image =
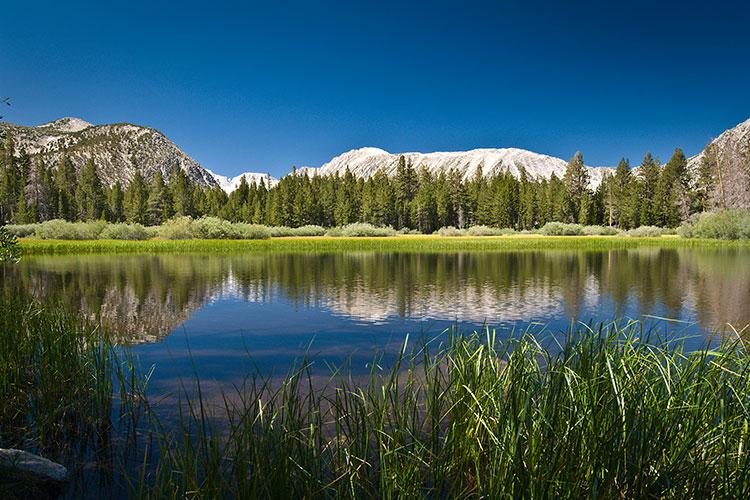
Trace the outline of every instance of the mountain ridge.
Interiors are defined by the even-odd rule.
[[[126,184],[138,169],[149,181],[159,169],[166,178],[174,167],[181,168],[193,182],[203,187],[219,187],[229,194],[236,189],[243,178],[249,183],[258,183],[262,178],[267,187],[271,187],[279,181],[265,172],[244,172],[232,177],[217,173],[202,166],[157,129],[129,123],[119,123],[95,125],[78,117],[65,117],[36,126],[24,126],[0,121],[0,130],[11,134],[15,142],[17,155],[23,150],[32,156],[42,155],[46,161],[58,162],[64,151],[78,170],[90,158],[94,159],[103,181],[110,185],[117,181]],[[465,179],[472,178],[481,167],[483,175],[488,176],[507,171],[518,177],[522,167],[530,178],[549,178],[553,174],[560,178],[564,175],[567,160],[519,148],[479,148],[466,151],[452,151],[391,153],[378,147],[361,147],[340,154],[318,167],[301,167],[296,173],[312,175],[342,175],[348,170],[357,177],[367,178],[379,171],[394,175],[401,157],[416,168],[424,167],[434,173],[456,169],[460,171]],[[732,128],[728,129],[710,142],[720,157],[743,154],[745,150],[750,151],[750,118]],[[605,174],[613,171],[613,167],[586,166],[590,179],[590,187],[595,188],[600,184]],[[706,155],[706,149],[688,159],[688,166],[694,177],[702,158]]]

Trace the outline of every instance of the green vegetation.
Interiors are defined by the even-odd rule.
[[[251,372],[244,383],[224,393],[220,406],[204,399],[200,380],[184,380],[174,412],[165,416],[146,391],[147,374],[137,375],[125,352],[119,359],[105,339],[62,313],[4,295],[0,317],[4,335],[0,344],[0,394],[4,402],[0,417],[0,446],[26,445],[83,473],[89,451],[102,458],[98,469],[115,472],[125,480],[100,482],[104,495],[234,497],[507,497],[517,495],[539,497],[745,497],[750,491],[750,455],[747,444],[750,425],[750,358],[741,341],[724,340],[719,347],[687,352],[679,341],[666,342],[649,335],[640,324],[579,326],[566,335],[526,334],[506,340],[496,339],[492,331],[466,336],[451,334],[445,344],[418,343],[410,350],[407,342],[395,359],[376,355],[369,377],[356,377],[345,365],[332,370],[328,378],[313,377],[314,359],[304,359],[279,382]]]
[[[534,250],[599,250],[644,247],[679,248],[693,247],[744,246],[746,242],[734,242],[714,240],[687,239],[675,237],[635,238],[616,236],[597,236],[546,237],[530,235],[495,237],[464,237],[460,238],[425,235],[414,236],[409,235],[389,238],[375,237],[307,237],[273,238],[265,240],[161,240],[155,239],[143,241],[113,240],[96,240],[90,241],[21,239],[21,245],[26,255],[54,254],[97,253],[168,253],[172,252],[221,253],[266,252],[329,252],[352,251],[406,252],[480,252]]]
[[[746,210],[726,210],[717,212],[707,212],[698,214],[680,228],[679,233],[682,236],[688,238],[705,238],[729,240],[746,240],[750,239],[750,212]]]
[[[17,241],[17,237],[6,229],[6,227],[0,225],[0,263],[7,262],[16,262],[20,256],[20,248]]]
[[[329,228],[359,223],[430,234],[445,226],[463,229],[478,226],[526,231],[538,229],[551,222],[615,227],[622,230],[651,225],[675,228],[692,214],[727,205],[717,203],[715,169],[703,169],[694,186],[690,184],[685,155],[678,148],[664,167],[648,153],[635,173],[624,159],[613,174],[608,174],[594,191],[589,186],[589,175],[580,152],[571,159],[562,178],[532,179],[522,169],[517,179],[509,170],[485,177],[480,168],[471,179],[464,179],[460,171],[433,173],[401,157],[395,175],[388,176],[380,170],[368,179],[356,178],[350,171],[341,176],[310,176],[296,171],[271,188],[263,182],[250,185],[243,179],[238,189],[228,195],[219,187],[206,189],[192,183],[185,172],[176,167],[164,176],[161,172],[146,180],[138,170],[126,186],[116,183],[108,187],[100,181],[95,163],[90,160],[77,171],[64,154],[55,165],[45,164],[43,157],[18,153],[12,137],[8,136],[0,148],[0,219],[20,225],[57,219],[72,221],[105,220],[111,222],[158,226],[171,219],[187,216],[198,218],[209,216],[235,223],[293,228],[315,226]]]

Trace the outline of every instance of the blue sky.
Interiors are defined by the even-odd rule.
[[[4,2],[0,27],[0,95],[12,97],[13,106],[4,111],[6,121],[34,125],[64,116],[78,116],[94,123],[129,122],[157,127],[204,166],[228,175],[251,169],[281,175],[293,166],[319,165],[335,155],[355,147],[376,146],[393,152],[472,149],[478,147],[519,147],[566,158],[581,149],[588,165],[613,165],[624,155],[636,164],[648,149],[665,161],[677,145],[694,155],[710,138],[750,117],[750,9],[741,2],[472,2],[392,2],[388,0],[373,2],[143,2],[9,1]]]

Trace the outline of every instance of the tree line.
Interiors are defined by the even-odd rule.
[[[22,151],[17,155],[12,137],[5,137],[0,154],[0,220],[20,224],[56,219],[77,220],[101,220],[157,225],[175,216],[216,216],[230,221],[294,227],[312,224],[328,227],[360,222],[411,229],[429,233],[446,226],[465,227],[477,225],[531,230],[552,221],[607,225],[628,229],[644,225],[675,227],[692,214],[714,208],[720,199],[716,194],[720,180],[708,154],[704,158],[695,181],[691,182],[685,155],[677,148],[665,166],[647,153],[636,170],[624,159],[594,190],[589,187],[589,173],[579,152],[570,160],[562,177],[533,179],[521,168],[518,178],[507,171],[486,177],[480,168],[468,180],[457,170],[435,173],[400,158],[395,176],[388,176],[381,170],[367,179],[357,178],[349,171],[342,175],[312,176],[295,171],[270,188],[262,180],[257,184],[248,184],[243,177],[238,189],[228,195],[219,187],[205,188],[193,183],[182,169],[174,168],[165,176],[159,170],[151,180],[144,179],[138,168],[127,186],[117,182],[110,186],[102,183],[93,159],[89,159],[78,172],[64,152],[55,164],[48,164],[42,155],[32,157]]]

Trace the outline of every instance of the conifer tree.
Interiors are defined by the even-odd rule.
[[[60,159],[55,178],[57,199],[58,203],[57,210],[57,216],[68,221],[74,221],[77,217],[77,206],[74,194],[76,190],[77,180],[76,170],[72,163],[64,152]]]
[[[677,227],[689,214],[689,205],[687,171],[687,160],[681,149],[677,148],[672,156],[660,173],[655,194],[655,199],[657,210],[657,222],[661,225],[667,227]]]
[[[157,170],[152,181],[148,196],[147,206],[148,214],[148,223],[152,225],[159,225],[171,218],[173,205],[172,199],[169,190],[166,185],[161,171]]]
[[[641,201],[640,206],[640,225],[654,225],[658,223],[658,209],[655,205],[655,197],[660,176],[660,168],[658,160],[654,160],[651,153],[646,153],[639,169],[639,183],[636,195]]]
[[[110,221],[117,223],[125,221],[124,206],[124,193],[120,182],[118,179],[109,191],[108,202],[108,209]]]
[[[567,213],[568,219],[572,222],[580,222],[585,216],[587,208],[587,201],[585,197],[588,189],[589,175],[583,161],[583,157],[581,153],[577,152],[567,165],[563,181],[566,191],[568,208]]]
[[[101,219],[105,208],[105,200],[101,182],[98,176],[93,159],[89,159],[85,164],[81,171],[75,192],[79,218],[82,220],[94,220]]]
[[[171,171],[169,181],[169,190],[173,206],[171,213],[178,216],[192,216],[194,211],[193,202],[193,188],[186,174],[182,169],[175,166]]]
[[[131,223],[148,224],[148,191],[145,180],[139,170],[136,171],[125,192],[124,201],[124,211],[127,222]]]

